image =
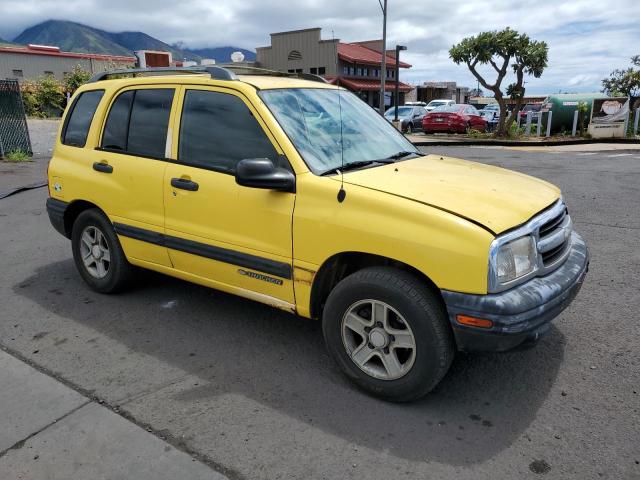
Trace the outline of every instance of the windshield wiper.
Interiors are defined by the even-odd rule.
[[[386,158],[388,159],[370,160],[356,161],[347,163],[341,166],[335,167],[320,174],[322,176],[329,175],[329,174],[353,170],[369,166],[375,164],[389,164],[394,163],[394,159],[390,158]]]
[[[397,160],[406,157],[410,155],[420,155],[420,153],[415,151],[400,151],[395,154],[391,155],[385,159],[383,160]]]

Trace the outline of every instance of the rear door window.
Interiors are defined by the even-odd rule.
[[[175,89],[141,89],[126,91],[118,96],[111,107],[104,129],[102,144],[102,148],[153,158],[164,158],[168,131],[169,120]]]
[[[104,93],[104,89],[82,92],[74,102],[65,121],[62,137],[62,143],[66,145],[78,147],[84,147],[86,143],[88,132],[94,115],[98,105]]]

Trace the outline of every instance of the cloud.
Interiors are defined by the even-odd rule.
[[[535,2],[508,0],[450,0],[446,2],[418,2],[410,0],[389,1],[388,45],[405,44],[410,48],[403,55],[415,68],[403,73],[403,80],[415,82],[430,80],[452,80],[473,87],[477,82],[464,66],[455,66],[448,57],[448,49],[455,43],[480,31],[509,27],[528,33],[532,38],[546,41],[550,46],[549,66],[541,79],[528,79],[527,88],[530,93],[545,93],[568,89],[598,90],[602,79],[613,69],[627,66],[630,56],[640,53],[640,30],[637,26],[637,0],[619,0],[615,2],[539,0]],[[5,1],[0,4],[0,37],[12,39],[27,27],[51,18],[77,21],[110,31],[140,30],[169,43],[181,41],[191,47],[232,45],[251,49],[269,44],[269,33],[317,26],[322,27],[324,38],[336,37],[348,42],[381,37],[382,16],[377,0],[242,0],[65,0],[22,0],[18,2]]]

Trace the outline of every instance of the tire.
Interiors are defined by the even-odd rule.
[[[94,290],[101,293],[112,293],[120,290],[127,285],[132,275],[133,268],[127,260],[111,223],[103,213],[96,209],[89,209],[82,212],[74,222],[72,230],[72,251],[76,267],[84,281]]]
[[[388,267],[373,267],[361,270],[345,278],[331,291],[325,306],[322,320],[323,334],[328,351],[347,377],[371,395],[390,401],[399,402],[412,401],[425,395],[437,385],[449,369],[454,356],[454,343],[444,305],[422,280],[408,272]],[[374,307],[377,312],[387,311],[387,318],[382,327],[376,326],[376,313],[367,320],[367,312],[371,312]],[[392,334],[387,339],[387,347],[379,339],[391,330]],[[401,343],[410,345],[409,336],[413,336],[414,348],[402,348]],[[370,325],[362,330],[362,336],[351,328],[356,324],[356,331],[365,324]],[[358,365],[357,360],[370,358]]]
[[[405,131],[406,134],[412,134],[413,132],[413,127],[411,123],[409,123],[406,128]]]

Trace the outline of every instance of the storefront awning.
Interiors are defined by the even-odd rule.
[[[347,88],[353,91],[380,91],[380,80],[358,79],[339,77],[326,77],[327,81],[332,84],[338,84]],[[399,81],[398,86],[399,91],[405,93],[411,91],[414,87]],[[395,91],[396,81],[385,81],[385,91]]]

